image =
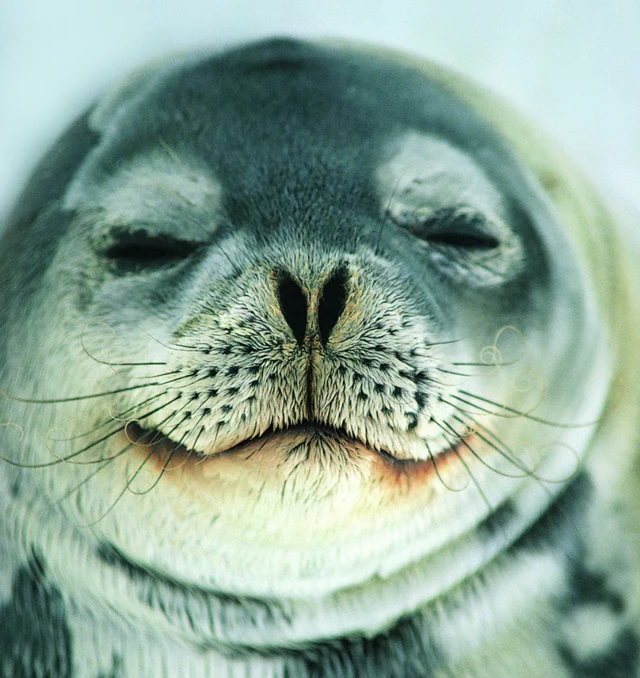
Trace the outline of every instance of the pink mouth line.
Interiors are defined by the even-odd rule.
[[[399,458],[387,450],[374,448],[336,429],[307,424],[264,433],[257,437],[240,442],[223,451],[210,454],[205,454],[191,450],[173,441],[157,430],[146,430],[135,424],[127,426],[127,438],[138,447],[142,456],[149,458],[160,472],[170,471],[182,468],[197,471],[198,466],[211,468],[216,463],[242,462],[266,460],[277,451],[281,456],[286,446],[288,451],[301,444],[310,445],[317,441],[336,446],[348,456],[356,466],[362,460],[367,458],[389,482],[402,483],[426,482],[441,474],[452,461],[466,455],[469,443],[466,437],[457,444],[426,459]]]

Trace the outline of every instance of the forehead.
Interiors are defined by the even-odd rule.
[[[151,142],[161,140],[181,151],[196,153],[224,183],[254,191],[260,182],[299,183],[301,172],[309,179],[330,170],[357,183],[358,177],[371,176],[372,166],[379,162],[391,139],[411,130],[436,135],[473,154],[481,149],[501,146],[493,133],[474,113],[417,70],[369,54],[299,42],[278,40],[264,42],[216,55],[166,74],[118,118],[118,139],[103,157],[103,168],[121,164],[127,157],[146,152]]]
[[[380,198],[379,168],[399,153],[403,162],[408,140],[426,135],[441,142],[416,146],[405,170],[410,175],[420,163],[447,161],[447,175],[459,168],[464,176],[479,157],[488,178],[504,184],[504,166],[512,163],[498,136],[471,110],[418,70],[372,54],[288,40],[271,40],[195,60],[179,67],[160,69],[134,92],[125,90],[120,102],[99,105],[92,119],[103,139],[67,195],[66,207],[76,207],[96,191],[123,185],[127,179],[146,177],[160,187],[175,185],[175,174],[185,168],[202,178],[204,192],[216,192],[229,216],[259,210],[264,218],[270,209],[276,221],[292,209],[318,212],[323,203],[377,214]],[[146,202],[147,188],[134,187],[139,201]],[[396,161],[391,181],[406,172]],[[444,147],[458,148],[457,164],[453,153],[442,153]],[[183,192],[172,189],[164,195]],[[136,165],[137,172],[126,171]]]

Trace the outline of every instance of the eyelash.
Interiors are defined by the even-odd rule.
[[[432,244],[454,248],[476,251],[488,251],[500,247],[500,241],[488,231],[486,218],[481,214],[457,208],[443,208],[428,215],[426,219],[412,223],[402,224],[419,239]]]

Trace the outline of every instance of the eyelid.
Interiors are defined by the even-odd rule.
[[[465,206],[456,206],[452,207],[445,207],[416,213],[417,220],[420,224],[430,225],[436,229],[444,230],[445,228],[453,226],[465,227],[469,229],[486,230],[489,224],[489,220],[486,215],[479,211]]]
[[[164,225],[152,222],[137,221],[133,223],[107,221],[99,216],[92,219],[89,214],[86,218],[88,222],[92,221],[90,236],[91,243],[95,251],[102,251],[107,249],[113,244],[125,241],[150,240],[191,243],[196,247],[206,244],[207,239],[203,237],[202,239],[189,235],[175,234],[176,228],[175,224]]]
[[[127,251],[134,252],[138,252],[142,254],[146,251],[151,252],[164,253],[168,257],[180,258],[188,255],[194,252],[197,248],[198,244],[192,242],[166,236],[153,235],[141,236],[137,234],[129,237],[125,236],[112,241],[111,245],[103,250],[103,255],[113,258],[120,256],[125,256]]]
[[[399,215],[392,217],[395,222],[407,229],[422,240],[441,244],[455,246],[457,241],[458,246],[463,247],[467,246],[485,249],[493,249],[499,246],[501,241],[499,233],[488,217],[480,211],[464,206],[453,206],[435,209],[424,209],[411,212],[406,211]]]

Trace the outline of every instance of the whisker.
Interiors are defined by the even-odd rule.
[[[464,340],[461,338],[457,338],[459,339],[451,340],[440,341],[438,342],[426,341],[424,345],[426,347],[449,345],[459,343]]]
[[[477,377],[484,376],[486,375],[475,374],[463,373],[451,370],[446,369],[441,367],[437,367],[436,369],[441,372],[452,375],[456,376],[465,377]]]
[[[178,446],[172,450],[170,455],[163,468],[163,472],[171,472],[176,471],[183,467],[191,457],[192,455],[199,456],[198,454],[191,449],[185,448],[187,454],[180,463],[174,466],[169,466],[171,460],[174,454],[180,447],[184,447],[184,441],[189,433],[186,433],[181,440]]]
[[[180,396],[177,396],[156,408],[147,412],[142,415],[138,415],[135,419],[131,419],[127,420],[123,427],[118,430],[124,433],[126,438],[133,444],[139,444],[139,439],[133,440],[128,433],[128,427],[132,424],[149,417],[169,406],[178,400]],[[174,414],[170,414],[160,425],[161,425],[171,418]],[[93,463],[91,462],[74,462],[77,463]]]
[[[471,453],[475,458],[487,468],[498,475],[509,478],[518,479],[530,476],[531,474],[528,469],[524,469],[519,466],[516,461],[490,443],[475,427],[472,432],[489,445],[512,464],[524,472],[520,474],[511,474],[493,467],[484,457],[471,447],[470,443],[463,437],[459,437],[461,442]],[[469,425],[454,414],[454,418],[464,426]],[[453,428],[449,424],[445,422],[445,426],[458,435]]]
[[[464,362],[456,361],[451,363],[451,365],[458,366],[466,366],[489,367],[496,367],[509,366],[516,363],[514,362],[507,363],[501,362]]]
[[[386,205],[382,213],[381,222],[376,243],[374,250],[374,253],[379,256],[380,254],[380,245],[385,226],[389,225],[390,208],[393,200],[399,188],[401,181],[406,174],[404,173],[399,176],[390,195]]]
[[[457,438],[458,442],[462,442],[467,447],[469,447],[465,440],[459,437],[457,433],[454,429],[450,429],[454,435],[454,440],[450,439],[446,426],[435,420],[434,422],[443,432],[444,437],[449,441],[452,450],[464,467],[470,479],[476,488],[490,512],[494,511],[493,510],[492,506],[471,470],[469,466],[460,453],[457,448],[457,444],[455,440]]]
[[[425,440],[424,443],[428,453],[430,459],[433,465],[437,478],[446,489],[453,492],[459,492],[464,490],[468,486],[468,482],[460,488],[455,488],[446,483],[443,478],[438,468],[436,459],[438,455],[434,455],[429,445],[428,441]]]
[[[163,467],[158,476],[151,486],[145,490],[139,492],[134,490],[129,489],[133,494],[140,495],[146,494],[153,490],[158,484],[165,473],[168,469],[168,466],[176,452],[182,447],[185,439],[189,435],[190,431],[187,431],[175,445],[169,454],[168,459],[164,462]],[[171,440],[170,435],[181,424],[185,422],[185,417],[165,436],[164,440]],[[180,466],[169,469],[172,471],[176,470],[182,466],[186,461],[186,457]],[[188,454],[190,455],[192,451],[188,450]]]
[[[147,444],[151,445],[158,444],[167,438],[167,435],[162,433],[159,429],[177,415],[180,410],[176,410],[168,415],[161,421],[154,425],[154,436]],[[137,419],[141,422],[159,410],[155,410]],[[161,409],[179,400],[179,396],[178,396],[167,403],[160,408]]]
[[[125,485],[116,498],[106,511],[99,516],[96,520],[85,524],[81,527],[92,527],[105,518],[117,504],[124,495],[127,490],[130,489],[131,484],[142,470],[154,453],[153,449],[138,467],[132,476],[127,481]]]
[[[476,415],[480,413],[483,413],[492,415],[497,414],[492,411],[470,402],[464,399],[459,397],[455,397],[454,393],[448,396],[454,398],[457,400],[469,405],[471,407],[475,408],[475,411],[470,411],[463,408],[459,405],[455,403],[449,402],[446,398],[442,398],[442,402],[447,405],[453,408],[457,411],[465,414],[472,415]]]
[[[64,462],[80,465],[97,463],[96,460],[86,461],[70,461],[70,460],[91,449],[97,445],[107,440],[112,436],[123,431],[132,444],[135,442],[128,437],[127,432],[127,427],[132,421],[128,421],[124,426],[121,426],[86,446],[80,450],[65,457],[60,457],[54,453],[49,446],[47,440],[47,448],[52,455],[56,457],[56,461],[37,465],[23,466],[26,468],[37,468],[55,465],[59,463]],[[175,398],[147,413],[141,418],[147,418],[173,403],[178,398]]]
[[[514,408],[504,405],[483,397],[461,389],[460,393],[483,402],[507,411],[515,415],[524,417],[533,421],[550,426],[561,428],[570,429],[584,428],[599,423],[599,419],[589,422],[578,424],[571,424],[556,422],[546,419],[534,416],[528,412],[523,412]],[[493,413],[497,416],[507,416],[497,413]],[[472,404],[467,401],[467,404]]]
[[[524,475],[512,475],[501,472],[497,472],[508,477],[517,478],[529,477],[534,478],[543,489],[551,496],[551,494],[545,484],[557,484],[566,482],[572,478],[579,472],[580,464],[579,455],[572,446],[559,442],[544,446],[542,449],[538,446],[534,446],[538,453],[538,463],[532,468],[530,468],[517,458],[513,451],[493,432],[478,422],[471,418],[476,425],[474,432],[509,462],[521,470]],[[557,445],[571,451],[576,461],[576,466],[570,475],[564,478],[556,479],[543,477],[539,475],[538,470],[542,463],[542,456],[543,450],[553,446]],[[503,451],[490,440],[481,434],[478,429],[482,429],[487,435],[495,440],[497,444],[503,447]]]
[[[83,448],[64,457],[62,457],[53,451],[49,444],[48,433],[45,439],[45,445],[50,454],[56,458],[56,462],[51,462],[37,466],[33,465],[28,468],[32,468],[55,465],[62,462],[73,464],[82,465],[96,463],[96,460],[86,461],[75,461],[75,458],[109,439],[110,438],[124,430],[124,426],[119,426],[118,428],[104,435]]]
[[[194,352],[198,352],[202,350],[201,348],[174,343],[170,345],[164,343],[157,339],[141,326],[137,325],[136,327],[154,341],[165,348],[175,351]]]
[[[165,372],[158,373],[151,375],[138,376],[134,374],[128,374],[129,378],[134,379],[154,379],[181,373],[179,369],[176,369]],[[147,363],[150,365],[158,365],[165,364],[167,363]],[[138,363],[141,365],[144,363]],[[186,377],[188,375],[182,375]],[[133,363],[130,364],[134,365]]]
[[[134,441],[127,436],[130,442],[116,454],[106,460],[104,464],[88,475],[85,479],[59,500],[61,501],[75,492],[88,482],[113,461],[127,452],[128,450],[137,445],[141,446],[149,443],[143,439],[152,432],[145,432],[141,437]],[[103,513],[94,521],[77,526],[79,527],[92,527],[102,520],[116,505],[128,489],[130,490],[132,483],[155,452],[153,449],[138,467],[133,475],[127,481],[125,485],[116,498],[107,509],[104,513]]]
[[[517,413],[507,414],[503,411],[496,411],[488,409],[469,400],[461,397],[454,394],[450,394],[450,397],[467,405],[476,409],[476,413],[472,412],[471,414],[476,414],[479,412],[507,419],[513,419],[519,417],[519,416],[526,417],[526,415],[522,413]],[[495,404],[496,407],[501,407],[497,404]]]
[[[510,474],[493,468],[484,460],[478,457],[486,467],[500,475],[516,479],[533,476],[536,469],[530,469],[520,460],[514,454],[503,441],[477,421],[472,417],[468,417],[474,425],[474,434],[476,435],[507,461],[520,470],[523,474]],[[465,426],[469,424],[455,414],[453,418]],[[493,442],[486,436],[491,435],[496,442]],[[486,435],[483,435],[478,429],[482,429]],[[501,450],[499,446],[506,448]]]
[[[204,426],[201,426],[197,436],[190,449],[187,450],[189,455],[194,454],[200,457],[200,453],[196,449],[201,436],[206,430]],[[203,419],[207,416],[206,408],[203,402],[195,412],[196,414],[199,410],[203,411],[194,427],[191,428],[191,431],[201,424]],[[178,444],[180,446],[188,435],[189,435],[190,431],[187,431]],[[171,471],[178,469],[181,466],[186,463],[186,458],[180,466],[176,466],[170,469],[164,469]],[[195,463],[198,464],[205,460],[208,457],[205,455]],[[183,418],[181,423],[187,420]],[[179,426],[178,424],[173,430]]]
[[[115,372],[117,371],[113,367],[135,366],[166,365],[166,362],[114,362],[110,359],[105,361],[92,354],[86,346],[85,341],[85,334],[89,325],[100,325],[105,327],[115,334],[115,330],[109,325],[103,322],[96,321],[94,322],[88,323],[82,331],[80,338],[80,342],[84,353],[92,360],[98,364],[107,365]],[[109,351],[109,355],[110,357],[113,350],[113,346]]]
[[[158,484],[163,476],[166,470],[166,464],[170,462],[173,456],[180,446],[180,444],[176,444],[176,446],[172,449],[168,459],[163,466],[157,477],[151,485],[147,489],[139,491],[131,488],[130,484],[128,484],[128,489],[130,493],[137,496],[141,496],[147,494],[153,490]],[[145,460],[145,464],[151,457],[155,452],[153,449]],[[140,467],[139,471],[143,470]]]
[[[44,468],[67,462],[74,463],[69,461],[78,456],[122,430],[120,427],[119,429],[108,434],[90,444],[84,448],[65,457],[59,457],[49,449],[49,451],[56,459],[50,462],[45,462],[34,464],[26,464],[14,461],[0,455],[0,459],[15,467],[30,469]]]
[[[75,402],[118,394],[135,390],[157,386],[165,386],[185,378],[184,375],[175,379],[159,382],[153,382],[145,384],[140,384],[95,394],[90,394],[57,399],[33,399],[14,396],[0,389],[0,394],[10,400],[30,404],[53,404]]]
[[[132,413],[153,401],[167,394],[165,391],[161,393],[155,394],[138,403],[136,403],[122,412],[118,412],[116,413],[112,411],[111,406],[109,408],[109,414],[113,420],[120,421],[130,421]],[[135,418],[139,418],[137,414]]]
[[[131,418],[131,413],[147,404],[164,396],[167,392],[162,392],[151,396],[140,402],[134,404],[123,411],[117,413],[112,410],[113,404],[109,406],[108,413],[111,418],[104,421],[88,431],[71,436],[67,436],[63,438],[56,438],[52,439],[49,435],[51,431],[47,432],[47,438],[56,442],[68,442],[81,439],[94,434],[108,426],[114,421],[128,422]],[[61,429],[51,429],[54,430],[63,430]]]
[[[197,444],[203,432],[206,430],[204,426],[201,426],[197,436],[193,444],[190,448],[199,458],[195,463],[197,466],[207,459],[209,455],[204,454],[197,451]]]
[[[206,410],[205,403],[201,403],[198,407],[193,414],[197,415],[198,412],[202,411],[201,415],[195,424],[193,425],[188,433],[192,431],[199,426],[201,427],[193,443],[189,449],[189,453],[193,453],[197,456],[201,456],[201,453],[198,452],[196,448],[199,440],[202,434],[206,429],[204,426],[201,426],[203,420],[208,414]],[[207,455],[203,456],[203,460],[207,457],[205,456]],[[200,463],[201,459],[199,461],[195,463]]]
[[[127,452],[130,448],[134,446],[134,443],[130,443],[110,457],[99,461],[104,462],[101,466],[90,473],[79,483],[57,500],[56,500],[55,505],[59,504],[66,499],[70,497],[82,487],[86,484],[101,471],[109,465],[113,461]],[[81,527],[84,525],[78,525]]]

